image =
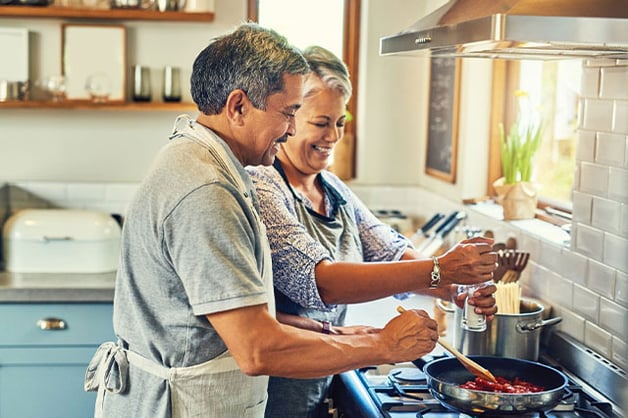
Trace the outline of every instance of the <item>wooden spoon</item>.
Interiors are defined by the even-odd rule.
[[[463,354],[441,337],[439,337],[438,342],[440,345],[452,354],[461,362],[463,366],[475,376],[483,378],[492,382],[498,382],[494,376],[491,372],[480,365]],[[399,313],[403,313],[407,310],[401,306],[397,306],[397,310]]]

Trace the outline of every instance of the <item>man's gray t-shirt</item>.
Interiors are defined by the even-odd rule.
[[[224,352],[227,348],[204,315],[236,308],[268,303],[268,295],[261,277],[263,238],[257,219],[230,176],[241,176],[250,195],[256,196],[249,177],[224,142],[220,141],[239,172],[229,174],[202,145],[180,137],[163,148],[129,207],[123,230],[122,250],[114,297],[114,330],[124,347],[166,367],[185,367],[205,362]],[[131,416],[168,416],[169,391],[165,381],[130,367],[129,392],[125,395],[105,396],[106,417],[123,411]],[[141,393],[133,390],[141,380]],[[127,410],[132,406],[141,410]]]

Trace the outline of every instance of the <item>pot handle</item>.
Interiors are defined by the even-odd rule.
[[[516,324],[516,328],[518,332],[523,333],[531,332],[535,330],[544,326],[553,325],[558,323],[562,321],[562,317],[558,316],[559,317],[554,317],[547,320],[540,320],[532,322],[520,322]]]
[[[441,310],[447,313],[454,313],[455,311],[455,309],[453,307],[445,305],[445,304],[442,299],[438,298],[436,298],[435,301],[437,307]],[[453,303],[450,303],[450,305],[453,305]]]

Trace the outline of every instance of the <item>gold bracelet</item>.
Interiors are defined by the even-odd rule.
[[[434,265],[433,264],[433,269],[431,273],[431,277],[430,288],[437,288],[439,284],[441,279],[440,270],[440,266],[438,260],[436,256],[433,256],[432,258]]]

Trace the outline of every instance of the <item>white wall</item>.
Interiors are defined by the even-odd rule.
[[[454,185],[424,174],[428,108],[429,56],[425,54],[389,56],[379,56],[379,38],[394,34],[412,25],[423,16],[444,4],[445,0],[436,0],[420,2],[409,0],[392,0],[384,2],[372,0],[363,2],[364,13],[362,23],[358,114],[357,177],[353,183],[361,185],[419,185],[455,200],[484,195],[487,181],[488,144],[492,66],[491,60],[463,59],[462,67],[459,118],[457,177]]]
[[[411,0],[364,0],[362,7],[358,133],[357,184],[420,185],[456,200],[484,194],[485,174],[481,158],[486,157],[487,123],[483,118],[482,108],[488,108],[490,69],[490,61],[463,64],[463,83],[467,86],[461,93],[458,175],[456,184],[449,184],[424,174],[429,59],[412,56],[379,56],[379,38],[400,31],[443,4],[444,0],[417,1]],[[177,111],[126,112],[89,110],[67,110],[1,109],[0,114],[0,181],[137,182],[142,178],[156,152],[166,141]],[[151,66],[154,100],[160,97],[160,70],[166,65],[179,65],[182,69],[184,101],[191,101],[187,87],[193,59],[211,37],[229,30],[246,18],[246,1],[216,0],[216,21],[209,23],[124,21],[128,37],[128,67],[138,64]],[[2,18],[0,25],[31,28],[31,79],[36,80],[61,71],[61,20]]]
[[[165,142],[178,112],[148,111],[131,112],[88,110],[25,109],[0,109],[0,181],[31,181],[36,180],[137,182],[142,178],[156,152]],[[161,69],[166,65],[176,65],[182,67],[183,101],[191,101],[188,82],[194,57],[212,37],[225,32],[246,19],[246,0],[216,0],[215,5],[215,21],[208,23],[122,21],[127,28],[128,67],[138,63],[152,68],[153,97],[160,100],[161,92]],[[0,18],[0,27],[28,27],[31,31],[31,80],[39,80],[43,77],[61,72],[61,20]]]

